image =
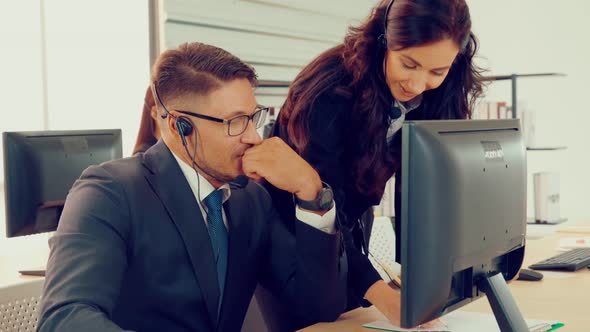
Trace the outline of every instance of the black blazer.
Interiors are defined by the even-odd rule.
[[[369,304],[362,298],[370,286],[381,278],[368,259],[360,250],[362,238],[368,245],[373,219],[372,206],[380,204],[381,197],[371,197],[359,192],[355,185],[355,176],[352,163],[361,156],[362,151],[357,151],[358,141],[363,139],[358,133],[357,128],[363,123],[355,123],[351,114],[355,99],[329,93],[325,93],[317,98],[309,112],[309,144],[302,156],[318,171],[323,181],[327,182],[334,190],[337,209],[339,216],[338,220],[344,223],[343,230],[348,260],[348,309]],[[292,195],[267,184],[267,188],[273,199],[277,209],[284,219],[294,221],[293,204]],[[392,173],[397,175],[396,185],[398,192],[401,187],[401,179],[398,165],[401,161],[401,135],[398,131],[389,147],[389,151],[398,162],[392,169]],[[291,145],[286,128],[277,121],[271,134],[281,138]],[[395,194],[396,216],[400,216],[400,194]],[[407,119],[415,119],[421,114],[418,109],[407,114]],[[396,218],[396,239],[400,238],[400,218]],[[396,241],[397,248],[396,253],[400,253],[399,245],[400,241]],[[386,133],[388,126],[384,123],[382,130]],[[365,229],[362,233],[360,225]]]
[[[173,155],[161,140],[144,154],[88,168],[74,185],[67,199],[57,232],[50,240],[50,253],[38,327],[38,331],[118,331],[122,329],[141,331],[239,331],[256,285],[259,281],[276,294],[301,320],[326,321],[338,318],[345,300],[346,262],[342,254],[339,234],[330,235],[297,221],[294,233],[287,232],[272,205],[268,192],[252,181],[243,189],[233,188],[230,199],[224,204],[229,230],[229,261],[223,301],[220,308],[216,268],[207,229],[193,194]]]

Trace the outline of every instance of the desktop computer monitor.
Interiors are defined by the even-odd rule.
[[[518,120],[454,120],[405,122],[402,131],[402,169],[401,230],[402,300],[401,327],[412,327],[439,317],[486,295],[502,331],[529,331],[505,283],[517,275],[524,258],[526,214],[526,151]]]
[[[121,129],[110,130],[54,131],[26,132],[3,132],[3,138],[6,228],[6,237],[13,237],[55,231],[64,205],[67,194],[74,182],[88,166],[122,157]]]

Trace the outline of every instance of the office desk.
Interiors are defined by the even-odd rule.
[[[47,241],[49,234],[39,234],[41,235],[28,236],[10,239],[2,239],[3,241],[0,245],[0,287],[26,281],[38,277],[22,276],[17,271],[24,269],[36,269],[46,264],[49,253]]]
[[[585,268],[575,272],[554,272],[542,271],[545,276],[543,280],[534,282],[513,280],[509,285],[512,293],[524,317],[530,319],[540,319],[557,320],[566,324],[559,331],[590,331],[590,270]],[[336,322],[316,324],[300,331],[304,332],[355,331],[376,331],[369,329],[363,328],[362,325],[385,317],[373,307],[356,309],[342,315]],[[586,234],[558,233],[541,239],[527,241],[525,257],[523,267],[559,253],[556,249],[560,237],[585,236],[590,236]],[[465,311],[493,313],[486,298],[484,297],[460,309]],[[566,276],[568,278],[557,278]]]
[[[36,267],[40,265],[27,265],[21,264],[18,262],[27,261],[39,261],[39,259],[34,260],[29,257],[25,257],[24,259],[20,260],[17,258],[10,257],[10,259],[6,256],[2,255],[0,258],[0,288],[16,284],[18,284],[37,279],[41,278],[43,277],[31,276],[24,276],[17,272],[19,269],[29,267]]]
[[[49,253],[48,241],[50,234],[48,233],[12,238],[5,238],[2,231],[0,231],[0,287],[21,283],[31,280],[37,279],[40,277],[28,276],[21,276],[17,271],[24,269],[32,269],[37,268],[46,264]],[[5,229],[5,208],[4,193],[3,188],[0,188],[0,228]]]

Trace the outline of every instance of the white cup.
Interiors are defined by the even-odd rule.
[[[560,219],[560,180],[559,173],[555,172],[540,172],[533,174],[534,198],[535,221],[540,223],[553,222]]]

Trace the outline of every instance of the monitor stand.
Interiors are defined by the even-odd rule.
[[[45,267],[39,267],[37,268],[24,270],[20,270],[18,271],[21,275],[34,276],[45,276]]]
[[[478,288],[484,292],[489,302],[501,331],[529,332],[529,329],[517,305],[512,296],[505,280],[501,273],[498,273],[486,276],[483,280],[480,281]]]

